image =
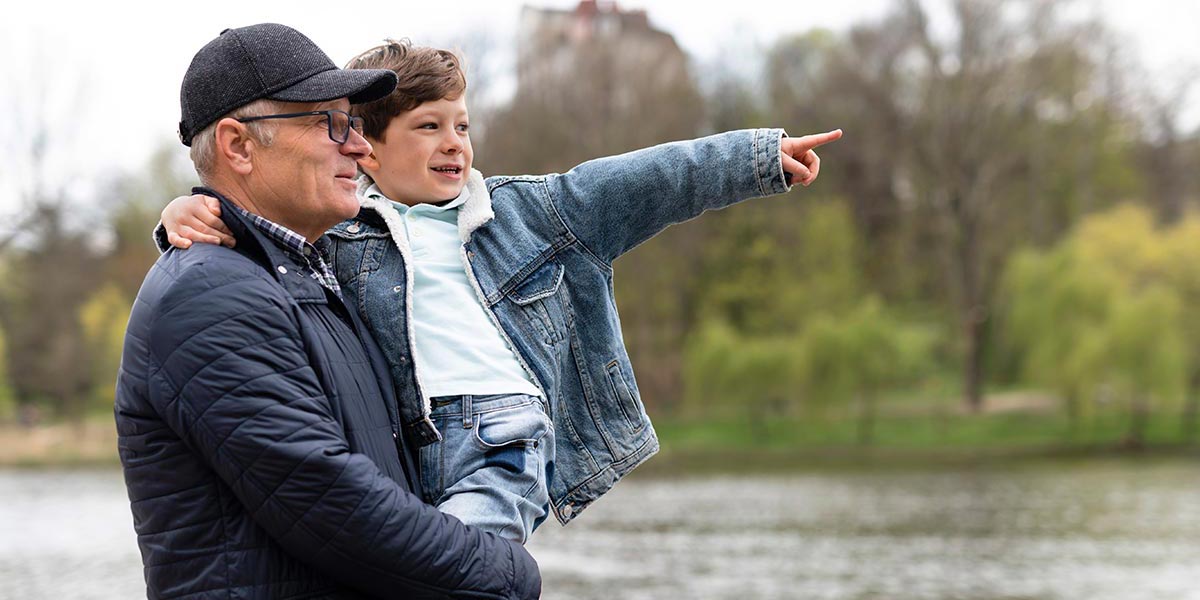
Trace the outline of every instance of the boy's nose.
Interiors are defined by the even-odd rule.
[[[450,134],[445,137],[444,146],[444,151],[450,153],[462,152],[463,147],[463,143],[458,134],[452,131]]]

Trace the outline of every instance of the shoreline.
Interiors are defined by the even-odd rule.
[[[983,436],[966,443],[937,443],[930,440],[893,440],[868,446],[837,442],[819,443],[773,439],[770,444],[733,435],[725,439],[714,439],[708,435],[715,428],[736,434],[736,427],[719,421],[681,422],[661,419],[660,432],[662,451],[634,473],[652,476],[679,474],[746,472],[764,473],[794,471],[902,469],[909,468],[967,468],[1057,462],[1177,459],[1200,461],[1200,444],[1153,439],[1141,447],[1125,447],[1117,441],[1091,440],[1068,441],[1009,439],[1002,436]],[[0,424],[0,469],[31,469],[120,468],[115,427],[110,420],[96,418],[77,423],[55,423],[26,427],[13,424]]]

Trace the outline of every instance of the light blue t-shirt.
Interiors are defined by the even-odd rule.
[[[468,277],[462,256],[458,225],[459,207],[465,203],[468,192],[465,188],[459,197],[443,206],[420,204],[412,207],[396,202],[390,202],[400,215],[412,255],[412,332],[416,366],[425,397],[519,393],[537,396],[541,393],[521,365],[495,323],[486,312]],[[365,193],[367,197],[388,200],[373,184]]]

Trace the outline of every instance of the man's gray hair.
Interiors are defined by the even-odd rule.
[[[214,127],[224,118],[239,118],[263,116],[284,112],[283,102],[267,99],[259,99],[242,106],[219,118],[194,136],[190,148],[190,156],[202,184],[208,185],[215,168],[216,155]],[[268,120],[245,123],[250,134],[263,146],[271,146],[278,124]]]

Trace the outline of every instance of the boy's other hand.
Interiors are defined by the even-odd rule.
[[[220,218],[221,212],[219,202],[216,198],[202,195],[178,196],[166,206],[161,215],[162,224],[167,233],[167,240],[172,246],[183,249],[190,247],[195,242],[226,246],[232,249],[237,243],[231,232]]]
[[[786,137],[781,140],[781,153],[782,165],[784,172],[791,175],[791,181],[797,181],[802,185],[807,187],[817,178],[820,166],[820,159],[813,149],[817,147],[841,139],[843,131],[838,129],[829,132],[807,135],[799,137]]]

